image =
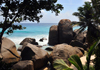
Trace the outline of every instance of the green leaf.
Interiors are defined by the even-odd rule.
[[[77,55],[74,55],[72,56],[68,59],[78,70],[83,70],[83,66],[80,59]]]
[[[58,70],[74,70],[70,68],[69,67],[62,59],[61,59],[56,59],[53,64],[54,68]]]
[[[66,68],[68,69],[62,69],[65,70],[74,70],[70,68]]]
[[[87,70],[89,69],[90,59],[93,52],[95,48],[96,47],[97,47],[100,42],[100,40],[99,40],[95,42],[90,48],[86,58],[87,62],[86,64],[87,66]]]
[[[100,42],[100,40],[97,41],[91,46],[89,50],[88,55],[91,55],[93,51],[95,48],[96,47],[97,47]]]

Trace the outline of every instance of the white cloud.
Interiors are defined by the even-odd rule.
[[[62,19],[70,19],[72,21],[78,21],[78,18],[74,16],[73,16],[71,11],[68,11],[64,13],[61,13],[57,16],[56,17],[54,13],[52,13],[48,12],[50,13],[46,12],[42,13],[43,15],[44,16],[40,19],[40,23],[57,23]]]

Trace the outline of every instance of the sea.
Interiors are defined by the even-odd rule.
[[[11,34],[10,35],[4,34],[4,37],[6,37],[13,41],[18,49],[19,46],[21,45],[19,45],[22,40],[26,38],[34,38],[37,40],[35,41],[39,43],[39,45],[43,46],[42,49],[44,49],[51,46],[48,45],[48,43],[49,31],[51,26],[54,25],[58,25],[58,23],[13,23],[16,25],[23,25],[21,26],[26,27],[26,29],[20,30],[13,30],[15,31]],[[47,38],[47,40],[45,40],[42,42],[38,41],[42,38]],[[76,29],[80,28],[78,27],[77,26],[73,28],[73,30]]]

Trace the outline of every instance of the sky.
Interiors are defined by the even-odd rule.
[[[89,0],[58,0],[57,3],[62,4],[64,8],[57,17],[56,15],[55,17],[55,13],[53,13],[49,11],[49,12],[42,10],[43,17],[40,19],[40,23],[60,23],[58,22],[62,19],[70,19],[72,21],[78,21],[78,18],[77,17],[72,15],[74,12],[77,12],[78,7],[82,6],[82,4],[83,6],[85,1],[91,1]]]
[[[59,13],[57,17],[54,12],[53,14],[51,11],[48,11],[42,10],[42,13],[41,13],[43,16],[40,20],[39,24],[40,23],[60,23],[58,22],[62,19],[68,19],[72,21],[78,21],[78,18],[76,16],[72,15],[74,12],[77,12],[78,7],[82,6],[82,4],[83,6],[85,1],[91,1],[89,0],[58,0],[57,3],[62,4],[64,8],[60,13],[60,15]],[[28,21],[24,21],[21,23],[34,23],[29,21]],[[0,21],[4,20],[3,19],[0,15]],[[37,22],[33,22],[35,23],[37,23]]]

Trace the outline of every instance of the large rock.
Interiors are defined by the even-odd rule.
[[[21,54],[22,60],[32,60],[33,61],[35,70],[37,70],[41,68],[47,64],[48,60],[48,53],[46,51],[39,48],[34,45],[33,45],[29,43],[27,43],[25,47],[24,45],[24,47]]]
[[[75,34],[74,39],[79,41],[83,43],[85,43],[87,32],[88,31],[86,31],[79,33],[80,30],[76,29],[74,31]]]
[[[58,35],[60,45],[61,43],[65,43],[69,44],[73,38],[73,31],[71,23],[71,21],[67,19],[64,19],[60,20],[60,21],[58,25]]]
[[[19,44],[22,45],[26,42],[36,45],[38,45],[38,44],[34,38],[26,38]]]
[[[77,40],[72,40],[70,44],[71,46],[76,47],[74,46],[80,47],[86,49],[87,47],[85,42],[83,45],[83,43]]]
[[[54,45],[58,44],[58,26],[56,25],[54,25],[50,27],[49,34],[49,40],[48,44],[50,45]]]
[[[24,60],[26,61],[21,61],[13,65],[12,69],[17,70],[34,70],[34,68],[33,61],[29,60]]]
[[[3,58],[2,62],[3,61],[6,63],[11,63],[18,62],[20,59],[20,57],[16,49],[16,47],[14,43],[10,40],[4,37],[2,38],[2,42],[1,53]]]
[[[73,47],[69,45],[63,44],[58,44],[60,45],[56,45],[53,49],[52,53],[50,55],[50,60],[51,64],[52,64],[54,60],[59,59],[63,59],[70,67],[71,64],[68,60],[69,57],[73,55],[78,55],[79,57],[83,56],[84,52],[85,51],[81,48],[77,47]]]
[[[74,47],[75,46],[80,47],[84,47],[83,43],[77,40],[72,40],[70,44],[70,45]]]
[[[21,52],[24,48],[28,42],[24,42],[24,44],[18,47],[17,51],[20,51]],[[43,47],[40,45],[39,45],[35,45],[39,48]]]

